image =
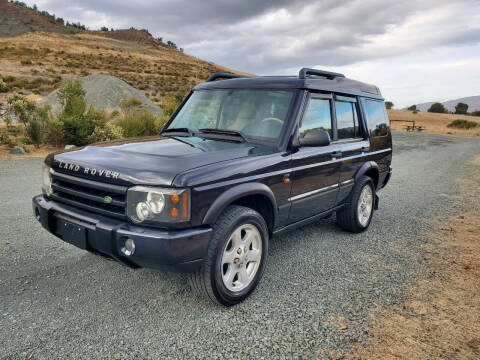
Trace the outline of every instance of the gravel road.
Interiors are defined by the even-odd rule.
[[[230,358],[327,358],[332,351],[344,350],[357,342],[363,343],[369,336],[369,314],[377,304],[387,306],[402,303],[406,287],[418,280],[438,276],[425,266],[422,249],[433,226],[432,218],[452,214],[455,210],[450,201],[457,191],[454,179],[466,173],[469,160],[480,153],[480,141],[435,135],[398,133],[394,137],[394,174],[388,187],[380,192],[380,210],[376,212],[370,229],[365,233],[356,235],[345,233],[335,226],[334,219],[324,220],[272,239],[269,262],[260,286],[246,302],[232,308],[218,307],[192,295],[186,281],[186,275],[146,270],[132,270],[64,244],[41,228],[31,213],[31,197],[40,191],[42,159],[0,160],[0,329],[0,359],[32,358],[36,359],[149,358],[155,359]]]

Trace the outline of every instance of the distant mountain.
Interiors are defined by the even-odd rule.
[[[443,102],[442,103],[448,111],[453,112],[455,111],[455,106],[460,102],[464,103],[468,105],[468,112],[476,111],[480,111],[480,95],[476,95],[478,96],[473,96],[450,100]],[[424,103],[416,104],[417,109],[421,111],[427,111],[434,102],[428,102]]]

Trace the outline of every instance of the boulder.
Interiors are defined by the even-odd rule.
[[[122,80],[114,76],[99,74],[93,74],[79,79],[86,93],[85,98],[88,105],[93,105],[97,110],[104,110],[108,111],[119,110],[120,103],[125,99],[135,98],[141,101],[142,105],[140,107],[150,112],[156,116],[162,115],[162,109],[145,96],[142,92],[134,88]],[[62,110],[62,105],[57,95],[57,91],[54,91],[40,100],[40,104],[49,104],[52,108],[52,113],[57,116]]]
[[[15,154],[22,155],[26,153],[23,147],[15,147],[10,150],[10,154]]]

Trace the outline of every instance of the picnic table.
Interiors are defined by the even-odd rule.
[[[409,125],[405,125],[406,131],[410,132],[411,131],[416,131],[420,132],[426,129],[425,128],[424,126]]]

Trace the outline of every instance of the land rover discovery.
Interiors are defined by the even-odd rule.
[[[213,75],[205,82],[195,87],[164,127],[160,136],[103,143],[49,155],[43,168],[43,194],[33,198],[33,212],[43,227],[64,241],[91,252],[111,258],[132,268],[157,268],[172,267],[190,272],[191,287],[213,301],[227,306],[239,303],[251,294],[259,282],[265,269],[270,239],[276,234],[334,214],[340,227],[354,233],[366,231],[379,204],[377,192],[387,184],[391,175],[392,139],[383,98],[378,87],[346,78],[342,74],[304,68],[294,77],[249,77],[219,73]]]

